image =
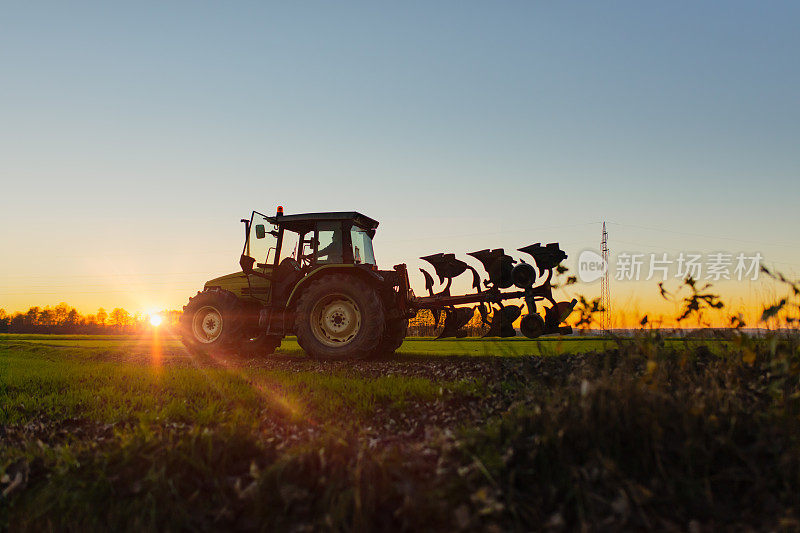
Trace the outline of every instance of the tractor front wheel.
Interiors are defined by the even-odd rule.
[[[324,277],[311,282],[298,301],[295,325],[295,332],[298,342],[304,351],[317,358],[326,359],[347,359],[367,357],[376,351],[384,334],[384,311],[377,292],[365,282],[357,277],[338,274]]]
[[[241,335],[240,305],[236,296],[228,291],[216,288],[212,288],[198,293],[195,297],[191,298],[183,310],[179,325],[181,338],[185,346],[193,353],[229,355],[237,352]]]

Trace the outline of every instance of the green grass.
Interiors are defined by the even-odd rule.
[[[408,355],[437,355],[502,356],[532,355],[587,352],[613,346],[613,341],[596,337],[560,338],[553,337],[536,340],[517,338],[499,340],[474,338],[454,339],[408,338],[397,353]],[[79,335],[0,334],[0,341],[11,341],[15,340],[51,346],[69,346],[89,348],[134,347],[149,343],[151,337],[147,336],[138,337],[134,336],[113,335],[101,336]],[[303,353],[294,337],[287,337],[282,343],[279,353],[299,355]],[[164,341],[164,346],[170,348],[178,348],[182,345],[176,338]]]
[[[548,528],[669,529],[792,529],[800,527],[800,348],[797,338],[774,337],[764,340],[736,337],[723,341],[691,341],[646,335],[620,342],[593,338],[500,341],[408,339],[399,355],[385,361],[317,362],[302,355],[292,339],[283,344],[282,353],[262,360],[194,359],[175,341],[153,337],[0,336],[0,493],[0,530],[220,530],[256,529],[411,530],[539,530]]]
[[[615,346],[616,342],[609,338],[568,336],[570,337],[546,337],[534,340],[519,337],[506,339],[491,339],[471,338],[457,339],[407,338],[398,351],[400,355],[421,356],[491,356],[508,357],[538,355],[557,355],[569,353],[582,353],[607,349]],[[150,344],[152,336],[105,335],[101,336],[79,335],[0,334],[0,342],[17,340],[50,346],[69,346],[87,348],[135,348]],[[294,337],[286,337],[277,353],[295,355],[305,355]],[[664,340],[668,345],[705,344],[712,346],[719,345],[719,341],[700,339],[668,338]],[[182,345],[178,339],[163,340],[164,348],[179,349]]]
[[[321,447],[307,444],[310,438],[338,454],[349,453],[353,435],[384,433],[391,441],[407,409],[470,397],[478,392],[480,384],[473,378],[461,380],[435,379],[401,373],[365,376],[349,364],[329,366],[301,357],[278,356],[275,366],[254,366],[235,360],[194,360],[174,341],[154,343],[139,339],[111,338],[31,338],[19,335],[0,339],[0,425],[18,437],[0,444],[0,471],[13,471],[15,464],[46,464],[51,479],[16,495],[5,519],[16,528],[38,528],[39,521],[52,520],[54,514],[74,527],[158,528],[172,524],[181,529],[192,522],[188,507],[162,504],[175,496],[172,478],[164,471],[179,467],[179,475],[250,474],[251,465],[273,458],[263,467],[272,473],[274,484],[287,475],[284,469],[305,468],[309,457],[324,457]],[[146,498],[130,501],[114,497],[119,489],[109,479],[139,475],[138,463],[146,476],[132,482],[148,486]],[[107,513],[100,519],[76,511],[87,499]],[[226,497],[238,501],[236,490],[213,481]],[[344,515],[353,513],[348,499],[343,504],[328,500],[327,511],[342,504]],[[97,432],[114,443],[98,449]],[[248,457],[243,468],[236,458],[240,453]],[[341,464],[330,475],[342,477]],[[282,520],[279,514],[261,521]],[[325,488],[330,498],[342,498]]]
[[[364,417],[377,407],[393,407],[415,400],[429,400],[437,395],[440,388],[467,390],[465,384],[432,381],[424,378],[397,376],[382,376],[367,380],[345,372],[323,373],[316,371],[303,371],[303,360],[291,370],[256,368],[157,365],[153,357],[150,365],[113,360],[114,356],[126,353],[115,341],[80,341],[42,345],[35,341],[18,341],[0,345],[0,390],[3,396],[3,407],[0,411],[0,424],[21,424],[43,415],[54,421],[78,417],[101,423],[161,421],[206,424],[258,424],[258,418],[253,415],[327,418],[342,413]],[[107,349],[95,346],[104,343],[108,343]]]

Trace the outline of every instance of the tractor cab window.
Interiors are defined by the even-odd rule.
[[[249,232],[245,243],[243,255],[253,258],[255,264],[270,264],[274,261],[277,244],[277,232],[264,215],[254,212],[249,227]]]
[[[376,265],[371,238],[365,230],[354,226],[351,231],[351,238],[353,250],[353,259],[355,264],[365,264]]]
[[[281,247],[280,262],[287,258],[291,258],[299,261],[298,250],[298,246],[300,235],[296,232],[285,230]]]
[[[322,222],[317,225],[315,258],[317,263],[329,263],[338,264],[343,263],[342,230],[340,222]]]

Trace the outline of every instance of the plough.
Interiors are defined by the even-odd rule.
[[[476,309],[480,315],[482,323],[490,325],[483,337],[513,337],[517,335],[513,323],[522,315],[522,306],[503,303],[508,300],[523,299],[528,312],[520,320],[520,332],[527,337],[534,338],[549,334],[572,334],[572,327],[562,324],[577,304],[577,300],[557,302],[553,299],[551,282],[554,270],[567,256],[556,243],[546,244],[536,243],[517,250],[533,257],[533,263],[517,260],[505,253],[504,249],[486,249],[466,254],[480,261],[489,278],[483,280],[477,270],[451,253],[439,253],[421,257],[425,261],[431,264],[442,288],[439,292],[434,292],[435,283],[432,274],[421,268],[428,296],[413,297],[409,304],[416,310],[429,309],[434,316],[434,326],[438,328],[442,312],[444,316],[443,327],[437,339],[452,337],[463,338],[468,334],[463,328],[473,319]],[[471,272],[474,294],[451,295],[451,287],[454,279],[466,272]],[[537,302],[548,302],[552,305],[545,309],[544,317],[537,313]],[[456,307],[470,304],[478,304],[473,307]]]

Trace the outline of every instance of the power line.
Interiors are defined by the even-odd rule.
[[[635,228],[674,234],[707,238],[710,239],[725,240],[766,245],[794,247],[793,248],[800,247],[800,243],[782,242],[773,242],[761,240],[753,240],[722,236],[717,236],[699,233],[679,231],[656,227],[622,223],[612,221],[607,223],[626,227]]]

